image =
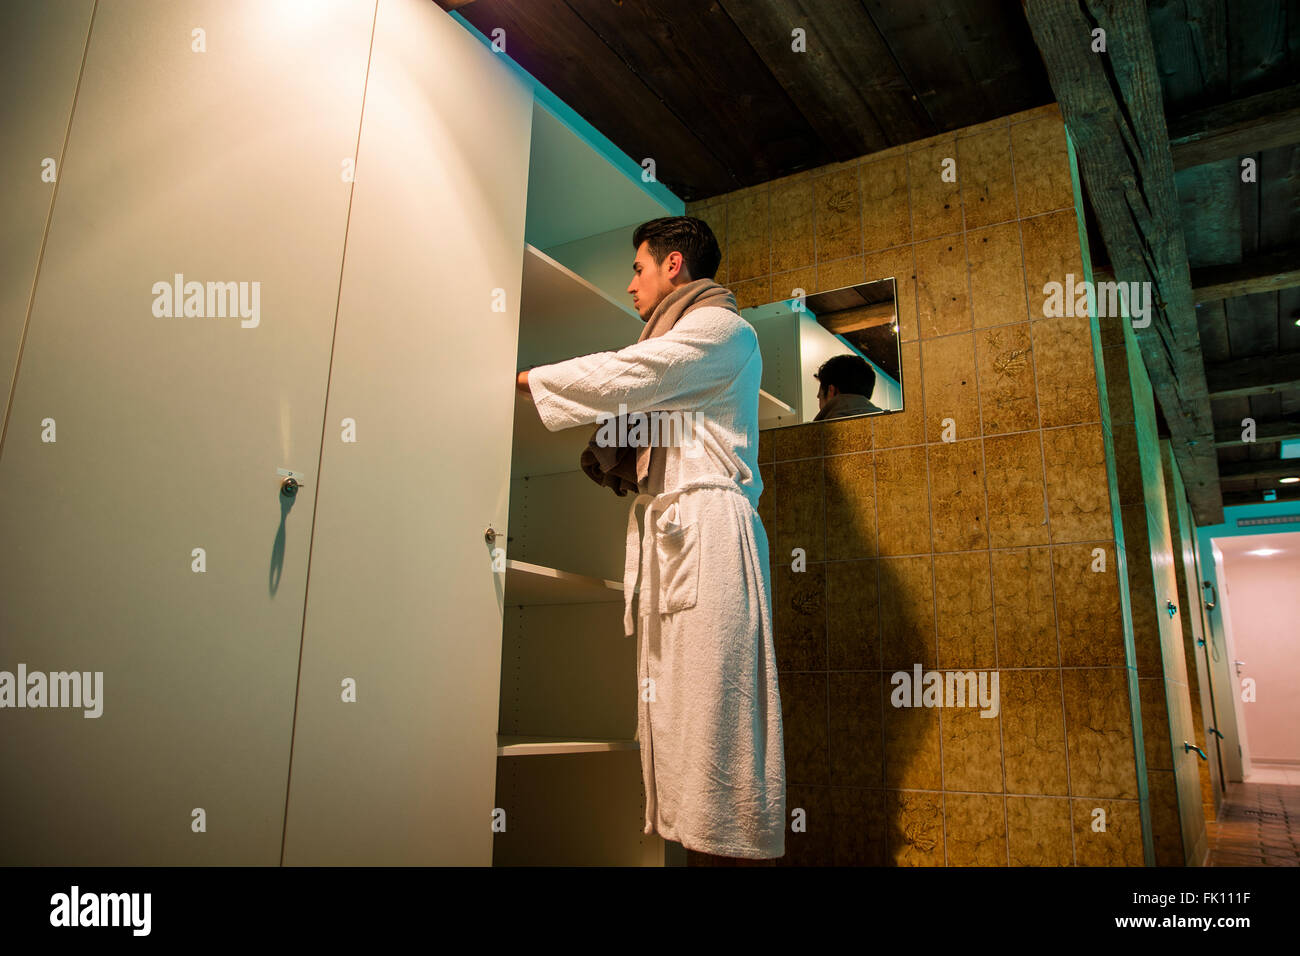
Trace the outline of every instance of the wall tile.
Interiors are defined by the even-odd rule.
[[[936,631],[931,556],[880,559],[879,572],[880,576],[879,595],[882,666],[888,671],[909,670],[918,662],[928,669],[936,666]]]
[[[825,519],[822,463],[820,459],[801,460],[775,463],[776,483],[781,490],[777,502],[775,527],[770,532],[776,553],[782,562],[788,561],[793,548],[803,548],[809,562],[824,561],[825,549]]]
[[[917,554],[931,551],[931,525],[927,475],[927,459],[924,445],[882,450],[875,451],[878,536],[878,554],[883,555]]]
[[[938,442],[944,439],[944,419],[952,419],[955,425],[955,436],[958,440],[981,435],[978,391],[976,385],[973,332],[923,341],[921,352],[926,414],[926,442]]]
[[[1117,560],[1112,541],[1054,546],[1052,552],[1062,667],[1125,666],[1124,637],[1117,579]],[[1092,569],[1104,565],[1103,572]],[[1094,554],[1099,548],[1103,555]]]
[[[1023,431],[1040,427],[1035,372],[1035,357],[1028,323],[976,331],[975,337],[980,403],[984,435]]]
[[[757,279],[731,283],[730,288],[736,301],[738,310],[757,307],[773,302],[770,277],[764,276]]]
[[[1061,692],[1061,671],[1054,669],[1038,670],[1005,670],[1000,672],[1001,716],[1007,793],[1064,795],[1067,791],[1066,745]]]
[[[815,862],[823,865],[828,861],[836,867],[884,867],[888,860],[886,829],[886,796],[884,791],[831,787],[829,791],[831,803],[830,812],[833,848],[830,855],[824,855]]]
[[[1100,540],[1111,536],[1109,490],[1101,425],[1097,424],[1042,430],[1042,435],[1051,525],[1051,536],[1053,543]]]
[[[706,223],[714,234],[719,246],[722,257],[717,273],[714,278],[717,283],[724,285],[729,285],[728,272],[726,202],[720,202],[697,210],[687,212],[687,215],[700,219]]]
[[[1069,866],[1073,863],[1073,843],[1069,804],[1067,800],[1038,797],[1019,797],[1007,796],[1006,801],[1010,866],[1060,867]]]
[[[832,260],[860,254],[863,248],[861,230],[862,208],[859,187],[858,166],[854,165],[814,180],[815,196],[817,261]]]
[[[817,291],[827,291],[865,283],[865,260],[861,254],[831,261],[819,260],[817,268]]]
[[[1079,285],[1085,281],[1079,244],[1076,217],[1071,209],[1020,221],[1030,320],[1056,317],[1055,313],[1074,315],[1087,314],[1086,298],[1079,298]],[[1048,283],[1060,283],[1060,288],[1053,299],[1052,290],[1045,292]]]
[[[800,294],[807,296],[817,291],[816,272],[815,265],[805,268],[776,274],[771,279],[771,302],[782,301],[794,298]],[[795,291],[802,289],[802,294]]]
[[[1039,667],[1059,667],[1060,660],[1057,642],[1056,617],[1053,594],[1051,556],[1045,547],[991,552],[997,646],[997,665],[1004,668]]]
[[[893,689],[887,682],[888,674],[881,674],[885,680],[884,731],[886,788],[941,790],[940,755],[940,709],[931,707],[893,707],[888,696]]]
[[[772,227],[772,271],[777,273],[812,266],[816,263],[815,245],[813,184],[806,180],[771,190],[770,220]],[[845,255],[857,250],[849,250]]]
[[[919,334],[922,339],[968,330],[972,327],[964,240],[961,234],[915,244]]]
[[[945,797],[945,814],[947,866],[1007,866],[1006,816],[1003,797],[980,794],[950,794]]]
[[[990,545],[995,548],[1014,547],[1048,543],[1048,508],[1045,487],[1039,434],[1037,430],[1008,435],[991,437],[984,440],[988,504]]]
[[[1099,421],[1100,415],[1090,324],[1088,317],[1047,319],[1033,323],[1032,331],[1037,379],[1039,408],[1043,427],[1049,427]]]
[[[811,423],[770,430],[760,433],[772,436],[775,461],[786,460],[819,457],[823,454],[823,436],[826,430],[819,424]]]
[[[969,230],[994,223],[1017,219],[1016,200],[1011,158],[1009,128],[994,129],[958,140],[958,168],[965,219],[965,228]]]
[[[767,275],[771,272],[769,221],[769,197],[767,192],[756,192],[747,196],[729,201],[727,205],[729,282],[734,283]]]
[[[810,564],[805,571],[794,571],[788,560],[778,560],[773,569],[775,591],[773,611],[778,672],[786,670],[798,671],[826,669],[827,617],[825,565],[821,563]]]
[[[832,561],[825,564],[826,587],[828,666],[831,670],[879,669],[881,665],[877,564],[875,560]]]
[[[1071,794],[1093,797],[1137,798],[1137,790],[1127,681],[1124,667],[1064,669],[1061,673],[1065,697],[1066,735],[1069,754]]]
[[[832,785],[843,787],[883,787],[884,764],[881,679],[878,671],[854,671],[829,673],[829,766]]]
[[[945,861],[944,828],[942,795],[938,794],[889,790],[886,799],[887,817],[891,822],[887,829],[887,842],[889,858],[895,866],[943,866]]]
[[[832,560],[875,557],[877,538],[873,455],[870,451],[824,458],[826,514],[827,559]]]
[[[992,590],[989,565],[989,551],[970,551],[950,554],[935,554],[934,561],[936,616],[938,637],[938,667],[943,668],[991,668],[996,666]]]
[[[788,784],[813,784],[823,786],[828,785],[828,676],[827,672],[809,673],[783,671],[778,668],[778,690],[781,700],[784,749]]]
[[[936,443],[927,446],[930,477],[933,549],[937,552],[962,551],[988,547],[987,518],[984,489],[982,441],[974,440]]]
[[[1044,117],[1011,126],[1011,137],[1020,217],[1027,217],[1062,208],[1073,210],[1073,193],[1064,126],[1060,119]]]
[[[1144,865],[1142,836],[1139,805],[1136,800],[1101,799],[1091,797],[1071,800],[1076,865],[1103,867],[1129,866],[1140,867]],[[1105,813],[1106,828],[1103,833],[1094,829],[1095,813],[1099,809]]]
[[[1029,316],[1026,296],[1020,225],[1015,221],[967,232],[966,241],[974,327],[978,328],[1025,322]]]
[[[943,178],[943,160],[947,158],[956,159],[955,140],[908,152],[913,231],[914,238],[918,241],[962,231],[962,220],[959,187],[956,182],[945,182]]]
[[[945,790],[1001,793],[1002,785],[1000,716],[983,717],[978,696],[973,703],[968,697],[966,706],[946,707],[939,709],[943,744],[943,782]],[[998,806],[1000,818],[1002,806],[999,798]]]
[[[826,420],[822,426],[823,436],[824,454],[829,456],[872,450],[873,419],[870,415],[860,417]]]
[[[863,249],[868,252],[912,242],[911,223],[907,184],[907,159],[903,153],[885,159],[862,163],[859,168],[859,186],[862,199]]]

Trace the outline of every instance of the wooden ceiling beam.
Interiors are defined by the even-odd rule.
[[[1168,125],[1170,144],[1176,170],[1229,158],[1235,158],[1270,148],[1300,142],[1300,83],[1277,90],[1259,94],[1171,118]]]
[[[1210,397],[1214,399],[1261,394],[1270,394],[1300,388],[1300,351],[1284,352],[1229,360],[1208,365],[1205,372]]]
[[[1195,519],[1202,527],[1223,522],[1214,431],[1194,310],[1191,281],[1163,109],[1163,97],[1144,3],[1113,4],[1102,0],[1023,0],[1029,26],[1041,53],[1072,140],[1113,269],[1121,282],[1150,282],[1152,307],[1149,325],[1134,328],[1153,388],[1169,422],[1173,449]],[[1106,53],[1092,52],[1093,29],[1105,30]]]
[[[1300,440],[1300,422],[1281,421],[1257,422],[1254,443],[1245,442],[1242,437],[1243,427],[1235,426],[1216,429],[1216,447],[1229,447],[1244,446],[1248,444],[1269,444],[1289,440]]]
[[[1232,462],[1225,462],[1220,465],[1220,474],[1224,481],[1251,479],[1274,480],[1290,476],[1300,477],[1300,459],[1267,459]]]
[[[1192,270],[1191,275],[1195,301],[1201,303],[1300,286],[1300,249],[1288,249],[1258,256],[1241,263],[1203,267]]]

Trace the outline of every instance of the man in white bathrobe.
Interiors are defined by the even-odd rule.
[[[638,583],[638,733],[646,797],[645,834],[654,832],[691,850],[722,856],[761,859],[784,856],[786,794],[783,737],[773,635],[768,538],[756,509],[763,486],[757,462],[759,390],[762,366],[756,331],[733,309],[704,304],[680,315],[668,331],[613,351],[583,356],[518,373],[517,387],[531,397],[546,428],[551,431],[652,411],[686,413],[695,424],[693,442],[656,447],[631,508],[627,546],[625,631],[632,634],[631,591]],[[666,314],[659,304],[688,283],[711,287],[721,256],[708,224],[690,217],[669,217],[644,224],[634,233],[634,278],[627,289],[642,320],[652,322]],[[637,506],[646,505],[643,531],[638,528]]]

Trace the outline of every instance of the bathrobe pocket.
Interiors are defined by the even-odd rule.
[[[658,537],[660,560],[659,613],[664,614],[686,610],[695,606],[698,598],[699,561],[698,526],[694,524],[679,527],[669,524],[667,530],[660,530]]]

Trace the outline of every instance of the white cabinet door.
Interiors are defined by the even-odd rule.
[[[324,432],[286,824],[285,864],[491,864],[504,574],[494,574],[485,529],[492,524],[505,542],[532,94],[488,48],[448,14],[426,0],[380,0],[363,117]]]
[[[99,717],[72,706],[0,709],[0,863],[63,865],[150,864],[275,864],[280,862],[314,503],[351,186],[340,173],[356,149],[375,5],[365,1],[322,4],[116,1],[97,4],[72,41],[86,46],[64,117],[68,136],[46,237],[17,232],[18,242],[44,242],[30,315],[26,322],[0,458],[0,671],[102,675]],[[29,76],[5,85],[8,111],[48,109]],[[169,315],[154,287],[172,285],[179,274],[205,291]],[[29,178],[52,147],[42,141],[7,143]],[[276,468],[306,471],[309,485],[291,504],[280,494]],[[245,292],[246,315],[219,315],[220,282]],[[32,36],[5,35],[4,48],[46,44],[37,25]],[[30,189],[6,178],[0,189]]]

